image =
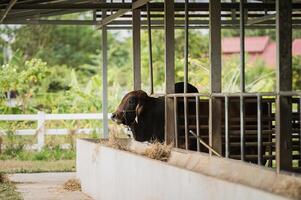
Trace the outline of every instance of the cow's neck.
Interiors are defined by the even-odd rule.
[[[161,137],[155,139],[163,140],[164,132],[164,100],[158,98],[154,98],[150,97],[146,103],[145,107],[144,105],[144,109],[145,109],[141,115],[138,120],[138,123],[135,123],[132,125],[130,127],[133,133],[136,137],[139,142],[139,138],[147,138],[147,140],[154,139],[152,138],[156,135]]]

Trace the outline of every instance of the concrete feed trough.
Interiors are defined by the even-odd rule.
[[[141,155],[125,151],[122,151],[101,145],[94,140],[77,139],[77,177],[81,182],[82,190],[96,200],[154,200],[187,199],[191,200],[208,199],[263,199],[267,200],[296,199],[300,199],[301,185],[301,181],[300,177],[294,177],[283,174],[277,174],[273,171],[259,166],[244,163],[240,161],[210,157],[205,154],[183,151],[176,149],[171,151],[171,156],[167,162],[150,159]],[[140,143],[129,141],[130,151],[143,152],[146,147]]]

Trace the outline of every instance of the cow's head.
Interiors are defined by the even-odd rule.
[[[123,124],[129,126],[130,126],[135,123],[134,122],[138,123],[139,119],[140,116],[143,110],[144,105],[148,97],[148,96],[145,92],[141,90],[136,90],[138,91],[132,91],[125,95],[117,109],[114,113],[112,113],[111,119],[117,123],[119,124]]]

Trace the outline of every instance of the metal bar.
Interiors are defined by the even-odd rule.
[[[105,25],[106,25],[113,21],[119,17],[123,15],[129,11],[131,10],[127,9],[121,9],[119,10],[113,14],[105,18],[104,17],[100,23],[102,26]]]
[[[152,40],[151,23],[151,17],[150,8],[150,4],[148,1],[147,6],[147,11],[148,33],[149,52],[149,69],[150,85],[150,94],[152,94],[154,93],[153,76],[153,62],[152,45]]]
[[[240,140],[241,146],[240,144],[241,160],[244,161],[245,159],[245,127],[244,129],[245,123],[245,113],[244,108],[245,110],[244,101],[244,97],[242,96],[240,96]]]
[[[151,0],[138,0],[132,3],[132,9],[136,9],[148,4],[148,2]]]
[[[299,160],[298,165],[300,169],[301,165],[301,95],[299,98],[299,130],[300,128],[299,135]]]
[[[257,141],[258,149],[257,151],[258,155],[258,159],[257,163],[260,165],[262,165],[262,122],[261,117],[262,119],[261,104],[261,97],[259,94],[257,97]]]
[[[229,97],[227,96],[225,96],[225,157],[228,158],[229,158]]]
[[[3,13],[0,18],[0,23],[2,23],[6,17],[9,12],[15,4],[16,4],[17,0],[10,0],[9,4],[8,5]]]
[[[199,100],[198,96],[195,97],[196,105],[196,128],[197,136],[200,137],[200,129],[199,122],[200,124],[199,119]],[[201,143],[197,142],[197,150],[199,153],[200,149],[200,144]]]
[[[277,83],[277,92],[284,91],[292,91],[292,21],[291,17],[292,9],[292,4],[291,0],[276,0],[276,28],[277,26],[276,33],[277,65],[276,71]],[[278,94],[276,104],[276,169],[278,173],[281,170],[285,170],[290,171],[292,168],[292,143],[291,145],[292,137],[292,112],[291,97],[285,97]]]
[[[174,1],[166,0],[164,0],[164,24],[165,52],[165,93],[168,94],[174,93],[175,89],[174,87],[175,81],[175,65],[174,61],[175,55],[175,44],[174,31],[175,33],[174,26]],[[173,109],[172,99],[166,98],[165,99],[165,141],[167,144],[173,142],[174,138],[174,132],[175,126],[174,122]]]
[[[121,9],[116,12],[113,14],[105,18],[101,21],[101,25],[106,25],[130,11],[131,11],[132,8],[133,11],[133,16],[134,14],[134,10],[135,10],[144,5],[148,3],[150,1],[148,0],[137,0],[132,3],[132,7],[131,9]]]
[[[13,8],[13,10],[28,9],[93,9],[91,10],[100,9],[110,9],[114,10],[123,9],[132,9],[132,3],[103,3],[93,2],[91,3],[82,3],[78,4],[66,3],[62,3],[40,4],[16,4]],[[266,10],[271,11],[275,11],[275,3],[246,3],[246,8],[250,11],[264,11]],[[208,11],[208,7],[209,7],[208,3],[190,2],[188,6],[189,10],[194,11]],[[239,9],[239,3],[222,3],[222,11],[230,11],[234,9],[237,10]],[[164,3],[154,2],[152,7],[152,11],[163,11]],[[177,2],[178,3],[174,3],[175,7],[175,11],[184,11],[185,3],[181,3]],[[301,3],[292,3],[294,10],[300,10],[301,6]],[[0,9],[4,9],[7,7],[4,5],[0,5]],[[140,7],[145,10],[145,6]]]
[[[132,32],[133,48],[133,75],[134,81],[133,79],[134,86],[134,90],[140,90],[141,88],[141,32],[140,28],[141,24],[140,11],[139,9],[135,9],[131,12],[133,12],[132,23],[133,28]]]
[[[240,0],[240,90],[241,92],[245,92],[245,0]]]
[[[189,32],[188,28],[189,24],[189,16],[188,6],[189,0],[185,0],[185,8],[184,6],[185,12],[185,22],[184,27],[185,25],[184,31],[185,29],[184,37],[185,35],[184,54],[184,93],[187,93],[188,75],[188,70],[189,48]],[[185,133],[186,135],[186,130]],[[187,134],[188,136],[188,133]]]
[[[273,107],[272,103],[269,103],[268,106],[268,117],[271,118],[272,118],[272,110],[273,109],[272,105]],[[271,157],[273,154],[273,149],[272,145],[270,145],[268,151],[268,153]],[[272,133],[269,133],[268,136],[268,142],[272,143],[273,139],[272,137]],[[268,167],[272,167],[273,163],[273,159],[271,158],[269,158],[268,163]],[[273,123],[270,119],[269,124],[268,130],[272,130],[273,126]]]
[[[187,97],[184,97],[184,119],[185,135],[185,147],[187,151],[189,148],[189,142],[188,127],[188,114]]]
[[[245,0],[240,0],[240,92],[245,92]],[[241,160],[244,161],[245,159],[245,133],[244,124],[245,126],[244,119],[244,100],[243,96],[240,96],[240,143],[241,141],[240,150]]]
[[[219,157],[223,157],[209,145],[208,145],[198,136],[191,130],[189,132],[198,139],[200,143],[206,147],[206,148],[217,156]]]
[[[253,25],[259,23],[264,22],[271,19],[275,18],[276,14],[271,14],[269,15],[268,15],[254,19],[248,21],[247,25]]]
[[[209,123],[208,121],[209,126],[209,130],[208,134],[209,140],[209,145],[212,146],[212,140],[213,132],[212,134],[213,125],[212,120],[213,122],[213,111],[212,98],[214,97],[210,98],[209,99]],[[212,155],[212,151],[209,150],[209,154],[210,156]]]
[[[107,56],[108,55],[107,52],[108,47],[107,44],[107,30],[106,26],[103,26],[102,29],[102,94],[102,104],[103,122],[103,136],[104,138],[108,138],[108,114],[108,105],[107,100],[108,102],[107,85],[107,67],[108,63]],[[106,15],[106,10],[102,10],[103,19]]]
[[[177,149],[179,147],[178,138],[178,125],[177,127],[178,123],[177,120],[178,120],[177,105],[177,97],[175,97],[173,98],[174,104],[174,116],[175,132],[175,145]]]
[[[221,13],[221,4],[220,0],[214,0],[209,2],[209,20],[210,42],[209,46],[210,54],[209,52],[210,58],[210,93],[221,92],[221,79],[222,81],[221,72]],[[221,155],[222,151],[222,104],[221,99],[211,97],[209,107],[210,105],[209,134],[209,145],[218,151]]]

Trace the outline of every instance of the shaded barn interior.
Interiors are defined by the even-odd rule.
[[[275,98],[262,98],[258,104],[258,98],[254,97],[247,97],[243,99],[245,103],[244,124],[244,131],[245,135],[244,146],[245,153],[244,160],[248,162],[257,163],[261,165],[265,165],[271,167],[275,164],[275,147],[276,143],[275,126]],[[176,133],[178,138],[175,142],[175,146],[180,148],[204,152],[209,152],[209,150],[200,144],[197,138],[191,134],[188,133],[188,141],[186,144],[185,131],[191,130],[197,134],[202,140],[209,144],[209,102],[208,98],[192,97],[187,97],[189,109],[187,111],[187,130],[185,130],[184,100],[183,97],[175,97],[174,100],[176,104],[175,114],[177,123],[176,124]],[[221,99],[222,105],[222,120],[221,124],[222,130],[222,154],[223,156],[235,159],[241,159],[240,126],[240,116],[239,97],[227,97],[226,98],[216,97]],[[301,161],[299,152],[300,148],[300,109],[296,109],[292,111],[292,141],[292,156],[293,162],[298,163]],[[293,107],[300,108],[300,102],[299,98],[292,98]],[[260,115],[261,120],[258,120],[258,115]],[[258,106],[260,106],[260,110],[258,114]],[[260,122],[260,128],[257,127]],[[260,130],[260,135],[257,134]]]

